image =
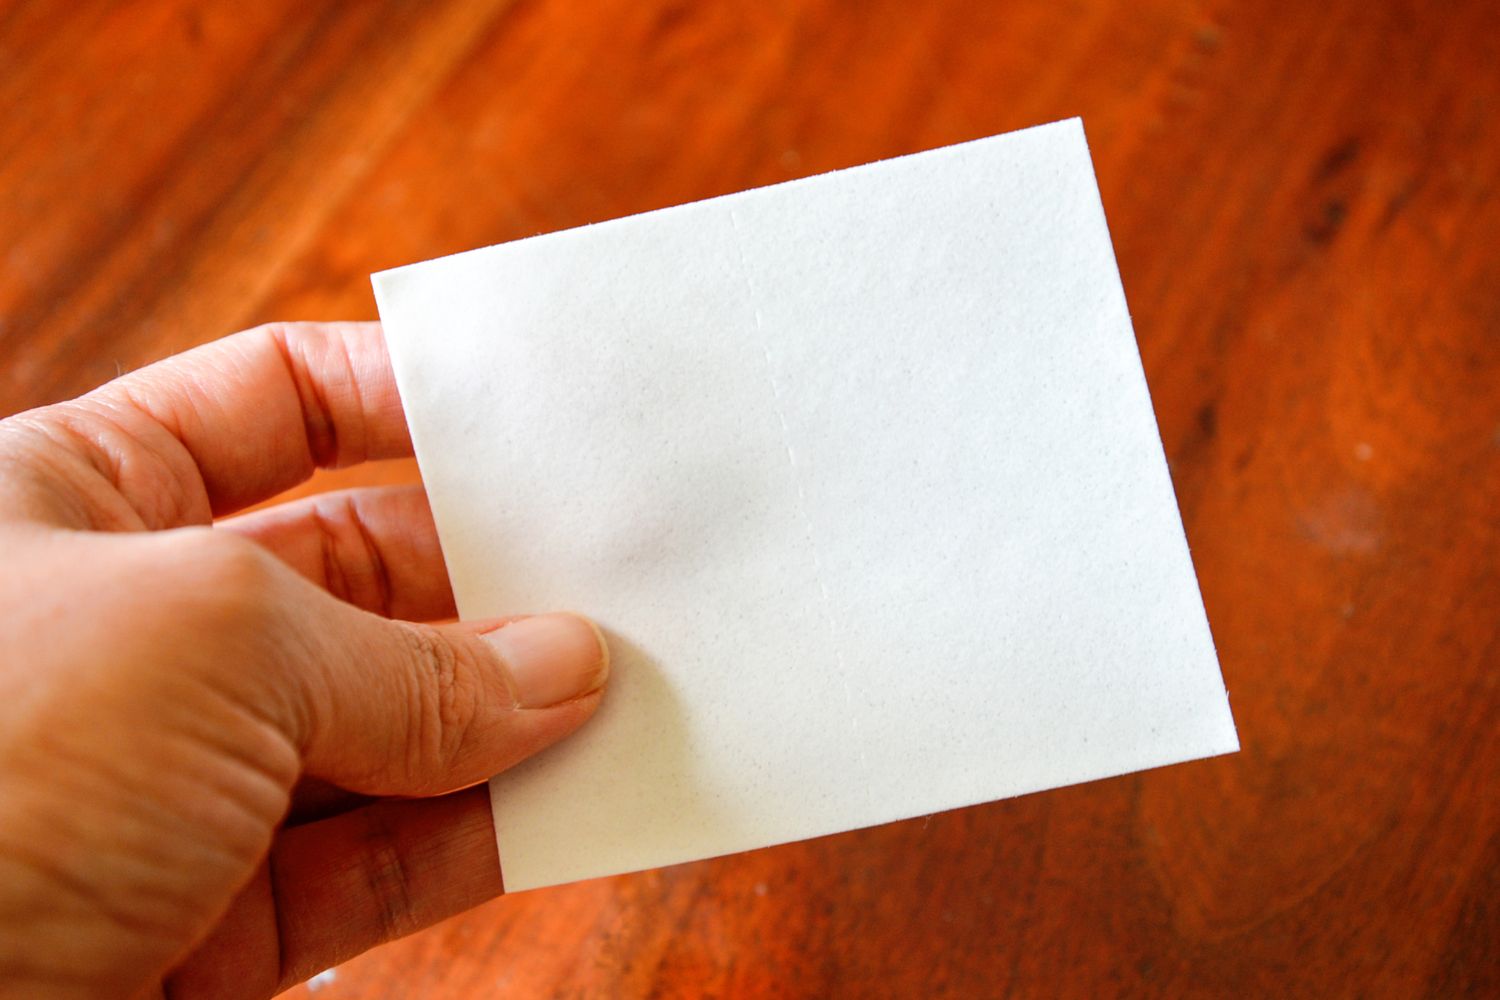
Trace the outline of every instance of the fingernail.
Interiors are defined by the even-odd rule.
[[[557,705],[585,695],[601,687],[608,673],[608,650],[601,633],[591,622],[581,616],[564,613],[550,613],[516,620],[482,636],[500,654],[510,673],[513,691],[521,708],[539,708]]]

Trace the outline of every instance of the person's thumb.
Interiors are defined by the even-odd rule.
[[[608,672],[609,655],[601,633],[591,622],[575,614],[553,613],[497,622],[434,626],[394,622],[340,604],[335,622],[326,621],[314,646],[316,653],[302,670],[302,753],[305,772],[356,792],[375,795],[431,795],[467,786],[505,769],[572,732],[596,710]]]

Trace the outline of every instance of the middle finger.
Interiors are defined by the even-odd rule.
[[[360,488],[312,496],[217,522],[216,529],[236,532],[265,547],[300,574],[350,604],[386,617],[414,621],[432,621],[455,616],[454,599],[426,494],[420,485],[405,486]]]

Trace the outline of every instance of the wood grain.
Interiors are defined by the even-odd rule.
[[[1500,995],[1500,690],[1500,18],[1491,2],[1182,0],[881,3],[469,2],[11,2],[0,6],[0,413],[72,395],[160,356],[266,319],[374,317],[367,275],[379,268],[1074,115],[1084,116],[1161,427],[1245,749],[1242,754],[726,859],[510,897],[341,967],[317,997],[1174,995]],[[318,477],[312,487],[412,477],[401,465]]]

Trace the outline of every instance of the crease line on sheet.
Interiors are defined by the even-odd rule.
[[[824,576],[806,495],[791,439],[790,427],[785,414],[780,386],[775,373],[758,298],[745,255],[739,220],[734,209],[729,207],[728,212],[734,234],[741,273],[753,313],[755,327],[767,379],[771,389],[773,406],[779,423],[782,443],[797,496],[798,510],[806,537],[814,576],[821,595],[824,614],[828,627],[839,677],[843,690],[850,733],[860,761],[862,787],[868,803],[873,803],[874,796],[869,781],[869,771],[847,666],[843,651],[842,632],[833,610],[833,603]]]

